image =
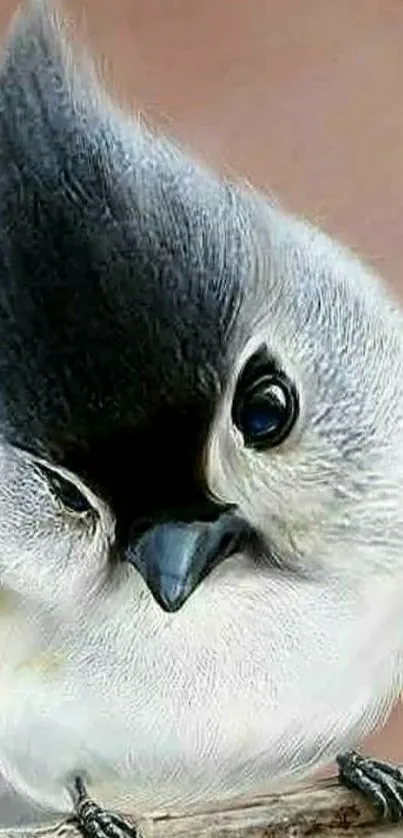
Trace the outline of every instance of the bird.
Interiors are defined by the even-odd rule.
[[[0,772],[17,794],[46,811],[75,816],[85,833],[103,838],[137,834],[117,813],[131,809],[136,818],[154,811],[188,810],[204,802],[283,788],[336,759],[341,782],[364,793],[386,819],[399,819],[403,811],[403,777],[399,768],[367,758],[356,750],[365,735],[383,723],[402,688],[403,476],[403,318],[400,304],[382,279],[358,255],[241,178],[218,173],[179,143],[115,103],[86,49],[70,36],[62,13],[45,0],[30,0],[15,17],[3,42],[0,77]]]

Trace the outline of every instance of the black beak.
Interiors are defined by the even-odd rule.
[[[165,611],[172,612],[179,610],[191,594],[214,567],[239,549],[251,535],[251,527],[233,513],[224,513],[213,522],[194,522],[190,523],[168,522],[153,526],[140,536],[137,541],[126,550],[126,557],[140,572],[155,599]]]

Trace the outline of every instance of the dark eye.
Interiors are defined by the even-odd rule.
[[[71,482],[56,472],[41,465],[40,469],[45,476],[54,493],[67,509],[76,513],[82,514],[91,510],[92,506],[83,493]]]
[[[255,380],[250,381],[243,387],[241,381],[238,387],[233,407],[232,416],[234,423],[243,435],[245,445],[257,449],[264,449],[279,445],[289,434],[298,414],[298,402],[295,388],[283,372],[268,368],[266,373],[261,372]]]

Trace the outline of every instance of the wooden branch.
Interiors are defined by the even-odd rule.
[[[384,825],[378,820],[371,807],[359,796],[340,787],[335,780],[326,780],[309,787],[281,794],[207,808],[192,815],[174,815],[143,819],[137,823],[142,838],[300,838],[309,837],[346,838],[396,838],[403,835],[403,825]],[[0,829],[0,838],[82,838],[72,822],[64,821],[40,826]]]

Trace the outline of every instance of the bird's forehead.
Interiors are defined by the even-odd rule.
[[[34,228],[22,222],[14,227],[12,238],[4,239],[2,252],[12,260],[12,271],[5,273],[3,295],[11,316],[6,316],[4,305],[0,317],[3,338],[0,359],[6,373],[1,382],[1,412],[6,435],[13,442],[69,464],[70,453],[115,438],[133,434],[139,440],[157,421],[159,432],[168,437],[178,418],[193,422],[195,435],[209,422],[232,365],[231,350],[250,276],[252,257],[245,238],[238,230],[239,210],[232,199],[216,207],[221,223],[215,226],[212,215],[194,201],[186,207],[183,197],[175,203],[175,193],[171,193],[169,206],[161,205],[152,218],[124,211],[118,222],[99,217],[86,227],[64,196],[38,196],[40,205]]]
[[[208,423],[232,365],[233,339],[254,272],[253,205],[241,190],[213,175],[163,138],[158,138],[114,109],[99,92],[95,79],[68,50],[64,38],[41,2],[16,28],[1,68],[0,105],[0,278],[0,433],[12,442],[70,466],[70,452],[90,448],[99,452],[113,439],[124,439],[123,453],[134,439],[137,453],[156,422],[159,436],[169,446],[169,430],[195,426],[195,434]]]

